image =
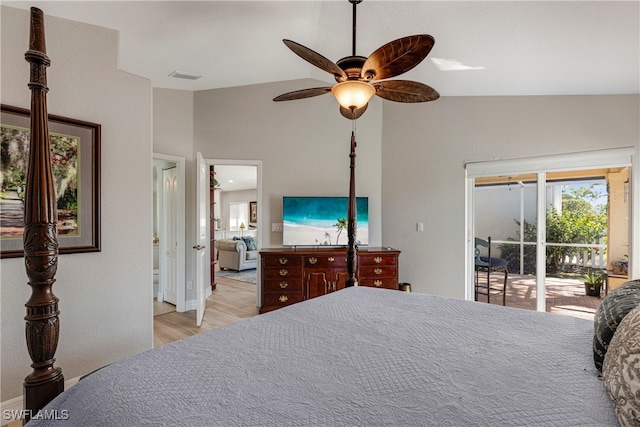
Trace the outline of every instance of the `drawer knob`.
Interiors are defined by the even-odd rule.
[[[283,303],[287,301],[288,301],[288,297],[285,295],[283,295],[279,297],[279,301]]]
[[[284,257],[280,257],[282,258],[279,258],[279,263],[282,265],[286,264],[288,261],[288,259]]]
[[[317,258],[313,257],[309,258],[309,263],[312,264],[312,265],[317,263]]]
[[[286,276],[288,274],[288,270],[286,269],[281,269],[279,272],[280,276]]]
[[[374,260],[374,262],[378,264],[382,262],[382,258],[380,257],[375,257]]]
[[[284,281],[283,281],[279,283],[279,286],[283,289],[284,289],[288,286],[288,282]]]
[[[328,260],[330,262],[334,262],[335,258],[334,260],[334,257],[329,257]]]
[[[382,281],[380,280],[375,280],[374,283],[373,283],[375,287],[381,287],[382,285]]]
[[[374,271],[375,274],[378,275],[382,274],[382,270],[383,271],[381,268],[375,268]]]

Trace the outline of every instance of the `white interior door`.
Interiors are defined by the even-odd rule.
[[[201,325],[204,316],[206,305],[206,298],[210,293],[210,283],[209,238],[209,167],[206,163],[201,153],[197,151],[197,169],[198,173],[197,180],[197,243],[193,248],[197,251],[196,258],[196,280],[197,314],[196,321],[197,327]]]
[[[164,260],[164,267],[162,272],[163,294],[163,300],[176,306],[177,300],[178,268],[178,246],[177,223],[177,205],[178,179],[175,167],[163,170],[163,201],[162,205],[163,221],[163,236],[164,244],[162,245]]]

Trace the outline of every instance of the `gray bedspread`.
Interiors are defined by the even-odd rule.
[[[112,364],[83,379],[49,404],[47,410],[67,411],[68,419],[59,421],[33,420],[28,426],[125,426],[148,425],[198,426],[617,426],[612,406],[592,362],[592,321],[413,293],[356,287],[304,302],[158,348]]]

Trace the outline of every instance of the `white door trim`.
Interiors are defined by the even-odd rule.
[[[186,254],[185,250],[186,230],[186,221],[185,217],[186,201],[185,203],[186,195],[185,184],[186,172],[186,161],[184,157],[180,157],[153,152],[153,159],[169,161],[176,163],[178,180],[178,193],[177,197],[178,203],[177,211],[178,245],[178,274],[176,312],[182,312],[186,311],[186,301],[185,282],[186,278],[185,261]]]
[[[619,167],[631,165],[635,149],[631,147],[607,149],[600,150],[523,158],[476,162],[466,162],[465,167],[468,177],[511,175],[530,173],[536,173],[540,171],[549,172],[569,170],[578,170],[595,169],[601,167]]]

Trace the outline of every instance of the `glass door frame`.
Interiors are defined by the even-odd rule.
[[[546,172],[594,169],[605,167],[630,167],[629,182],[630,205],[629,226],[629,280],[637,279],[640,274],[640,238],[634,238],[640,231],[640,190],[640,186],[634,186],[633,182],[640,182],[640,169],[635,147],[611,149],[525,158],[478,162],[466,162],[465,167],[466,190],[465,213],[466,218],[465,231],[466,240],[465,245],[465,299],[474,301],[475,215],[475,178],[487,176],[514,176],[520,174],[537,173],[537,200],[536,205],[537,219],[536,266],[536,292],[537,298],[536,307],[537,311],[546,311],[545,287],[546,271],[545,261],[546,255]]]

